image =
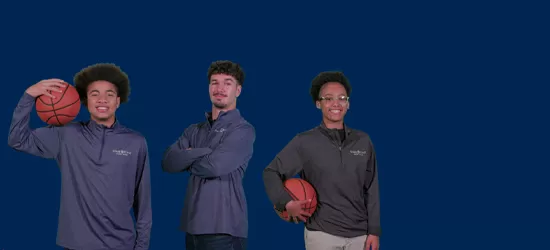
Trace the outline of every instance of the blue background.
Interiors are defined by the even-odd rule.
[[[129,3],[96,1],[59,4],[5,2],[0,5],[1,41],[2,127],[6,138],[13,109],[26,88],[42,79],[55,77],[71,82],[74,74],[84,67],[97,62],[115,62],[130,75],[132,91],[129,102],[116,111],[121,122],[147,136],[151,158],[154,219],[151,242],[152,250],[184,249],[184,235],[178,228],[188,174],[171,175],[160,171],[161,154],[189,124],[201,121],[210,107],[206,74],[210,62],[221,59],[235,60],[245,68],[246,78],[238,106],[242,113],[258,130],[255,152],[244,180],[250,214],[249,249],[303,249],[303,226],[283,222],[274,213],[265,193],[261,177],[262,170],[294,135],[319,124],[321,115],[312,103],[308,92],[311,79],[322,70],[343,70],[352,83],[351,108],[345,123],[370,134],[377,150],[380,172],[382,223],[381,249],[541,249],[548,232],[548,125],[548,21],[543,6],[531,3],[443,1],[370,1],[360,4],[315,1],[309,3],[259,2]],[[60,188],[60,173],[54,162],[16,152],[5,144],[1,149],[3,162],[0,167],[0,250],[59,249],[55,246]],[[44,126],[37,116],[32,115],[32,127]],[[83,109],[78,119],[88,119],[88,112]]]

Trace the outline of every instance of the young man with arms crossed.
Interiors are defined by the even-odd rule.
[[[318,126],[295,136],[278,154],[264,171],[263,178],[267,194],[277,211],[286,211],[295,219],[305,222],[305,244],[307,250],[349,249],[354,250],[373,249],[378,250],[380,232],[380,215],[378,173],[374,148],[369,136],[363,132],[345,125],[344,120],[345,115],[350,106],[349,99],[351,87],[346,77],[340,72],[321,72],[312,82],[310,93],[317,108],[322,111],[322,123]],[[283,182],[298,174],[315,188],[318,198],[318,207],[312,216],[301,209],[302,202],[293,200],[283,187]]]
[[[238,64],[228,61],[217,61],[212,63],[208,71],[209,91],[212,107],[211,112],[206,113],[206,120],[199,123],[193,124],[186,128],[178,140],[166,150],[162,163],[163,170],[172,173],[188,171],[190,175],[181,220],[181,230],[186,232],[186,250],[245,250],[247,245],[248,223],[247,204],[242,182],[249,161],[253,154],[253,146],[255,139],[255,128],[243,118],[236,106],[237,97],[240,95],[244,79],[244,73]]]
[[[127,101],[130,90],[128,76],[113,64],[97,64],[89,66],[75,75],[74,82],[82,103],[86,105],[91,116],[89,121],[70,123],[64,126],[49,126],[33,129],[29,127],[30,115],[37,97],[44,95],[52,98],[48,91],[62,91],[66,87],[64,81],[59,79],[43,80],[29,87],[21,98],[13,114],[8,140],[9,146],[19,151],[44,158],[56,160],[60,168],[62,184],[57,243],[66,249],[83,250],[144,250],[149,249],[150,232],[152,224],[149,159],[146,139],[139,133],[123,126],[116,118],[115,113],[120,104]],[[135,230],[130,210],[133,209],[136,220]]]

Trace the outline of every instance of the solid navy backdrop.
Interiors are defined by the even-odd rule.
[[[249,210],[249,249],[304,249],[303,226],[283,222],[275,214],[264,190],[261,172],[294,135],[318,125],[321,117],[308,94],[311,79],[321,71],[342,70],[352,82],[351,107],[346,118],[346,124],[370,134],[376,148],[380,171],[382,226],[381,249],[533,249],[542,242],[544,217],[536,215],[548,205],[533,198],[538,190],[543,190],[544,173],[533,175],[517,168],[543,166],[537,154],[547,152],[547,133],[534,132],[548,121],[537,114],[548,103],[542,91],[535,91],[535,84],[547,83],[534,75],[543,68],[528,58],[536,45],[523,46],[525,41],[540,42],[542,32],[534,32],[537,23],[544,23],[537,13],[504,3],[464,5],[443,2],[387,1],[349,5],[318,1],[311,3],[210,2],[174,3],[129,3],[96,1],[59,4],[6,2],[0,7],[1,35],[2,130],[6,139],[13,109],[27,87],[45,78],[60,78],[72,83],[73,75],[83,67],[100,62],[114,62],[129,74],[132,90],[129,103],[122,105],[117,112],[118,119],[127,126],[141,132],[147,138],[151,157],[153,206],[152,250],[184,249],[184,235],[178,229],[188,174],[168,174],[161,171],[160,163],[163,152],[190,124],[202,121],[210,106],[206,73],[209,63],[215,60],[232,60],[244,66],[246,77],[238,106],[244,117],[256,127],[255,151],[244,180]],[[0,168],[0,249],[11,250],[38,249],[59,249],[55,246],[60,190],[60,174],[55,162],[16,152],[5,144],[1,150],[3,162]],[[31,125],[37,127],[44,125],[34,113]],[[88,112],[83,108],[78,120],[88,119]],[[519,82],[532,87],[519,87]],[[521,27],[519,21],[530,24]]]

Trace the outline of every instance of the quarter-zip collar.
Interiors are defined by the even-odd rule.
[[[233,121],[238,118],[241,117],[239,109],[235,109],[237,108],[231,110],[225,111],[220,111],[216,120],[214,120],[213,124],[225,123]],[[210,121],[212,116],[212,112],[205,112],[205,116],[208,122],[209,121]],[[207,123],[210,125],[210,122]]]
[[[115,122],[109,127],[106,126],[102,124],[98,124],[98,123],[91,119],[88,122],[87,126],[90,130],[93,133],[97,135],[102,135],[106,132],[111,132],[116,130],[120,128],[122,126],[121,125],[118,120],[118,119],[115,118]]]
[[[340,137],[340,135],[337,129],[333,129],[327,128],[323,121],[319,126],[320,131],[325,135],[334,143],[339,146],[345,146],[346,143],[350,141],[354,140],[356,136],[354,132],[353,134],[353,129],[349,128],[344,122],[343,126],[345,137],[343,143]]]

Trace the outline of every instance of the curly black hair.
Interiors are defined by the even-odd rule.
[[[319,95],[322,88],[324,84],[331,82],[336,82],[341,84],[345,89],[348,97],[351,93],[352,88],[346,76],[342,72],[336,71],[325,71],[327,72],[322,72],[317,75],[312,81],[310,89],[310,94],[314,103],[320,99]]]
[[[229,61],[225,60],[222,60],[218,61],[212,62],[208,70],[208,79],[210,82],[210,77],[215,74],[224,74],[232,76],[237,80],[238,84],[242,86],[244,82],[245,76],[245,74],[239,64]]]
[[[74,76],[74,81],[75,87],[83,104],[86,105],[87,101],[87,92],[88,86],[92,83],[96,81],[106,81],[112,83],[117,89],[117,94],[120,99],[120,102],[123,103],[127,102],[130,92],[129,79],[127,74],[121,70],[119,66],[111,63],[99,63],[97,64],[91,65],[83,69]]]

